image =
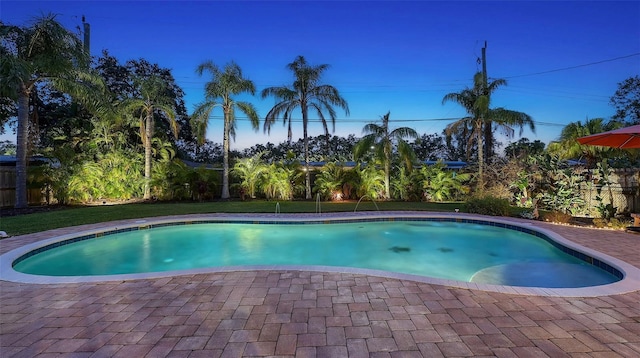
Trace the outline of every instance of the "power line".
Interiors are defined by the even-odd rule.
[[[587,101],[594,101],[601,102],[605,103],[609,101],[609,98],[604,96],[597,96],[593,95],[593,97],[589,97],[589,95],[581,94],[572,95],[568,94],[564,95],[560,94],[549,93],[542,90],[538,91],[533,91],[514,89],[504,89],[500,89],[504,92],[507,92],[521,94],[530,95],[543,96],[557,98],[564,98],[580,100]]]
[[[533,121],[534,124],[537,125],[548,126],[565,127],[567,124],[560,123],[544,122],[537,121]]]
[[[397,122],[421,122],[444,121],[449,121],[458,120],[463,117],[451,117],[449,118],[428,118],[406,119],[394,119],[390,121],[394,123]],[[364,123],[375,122],[380,120],[379,118],[373,119],[336,118],[336,122],[343,123]],[[224,117],[221,115],[213,115],[208,117],[210,119],[219,120],[223,120]],[[237,116],[236,115],[235,120],[249,120],[249,117]],[[294,123],[301,123],[303,119],[299,118],[294,118],[290,120]],[[308,122],[321,122],[321,119],[308,119]],[[280,122],[283,120],[280,118],[273,122]]]
[[[411,122],[415,123],[428,122],[434,122],[457,121],[463,118],[461,117],[452,117],[448,118],[432,118],[410,119],[395,119],[391,122]],[[349,123],[370,123],[378,121],[380,119],[344,119],[336,118],[336,125],[340,124]],[[540,121],[533,121],[534,125],[547,126],[552,126],[563,127],[567,125],[563,123],[542,122]],[[223,120],[222,116],[215,115],[208,118],[211,120]],[[249,117],[236,117],[235,120],[245,121],[249,121]],[[308,122],[311,123],[319,123],[322,121],[319,119],[309,119]],[[292,119],[291,122],[294,123],[302,123],[302,119]],[[275,126],[278,122],[282,122],[282,119],[279,119],[273,122]]]
[[[501,77],[503,79],[507,79],[525,77],[538,75],[569,70],[584,67],[595,65],[608,62],[611,62],[640,55],[640,52],[618,57],[584,64],[556,69],[538,72],[526,74],[518,75],[511,76]]]

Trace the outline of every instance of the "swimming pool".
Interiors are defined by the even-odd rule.
[[[91,261],[101,258],[108,258],[88,268],[75,265],[76,274],[96,276],[68,276],[69,272],[55,271],[51,265],[44,271],[33,273],[63,275],[59,277],[39,276],[45,280],[34,279],[35,275],[13,272],[22,278],[30,278],[30,282],[69,282],[140,278],[219,270],[266,269],[276,268],[334,270],[403,277],[471,287],[489,286],[578,287],[600,285],[609,286],[625,277],[618,262],[613,265],[586,250],[576,250],[551,233],[546,233],[521,225],[465,215],[436,215],[397,213],[380,213],[363,218],[355,215],[325,217],[321,220],[306,218],[293,220],[283,217],[258,220],[245,217],[231,220],[195,218],[188,220],[156,220],[140,221],[133,225],[68,237],[55,238],[14,250],[8,258],[18,271],[29,265],[29,261],[43,255],[50,257],[53,249],[78,253],[94,250]],[[208,257],[220,252],[222,260],[217,263],[192,264],[201,261],[190,254],[183,256],[168,243],[174,241],[183,246],[191,246]],[[263,248],[279,241],[281,246],[257,261],[246,261]],[[119,243],[133,244],[130,234],[137,234],[141,239],[132,247],[114,249],[117,254],[101,251]],[[185,225],[199,232],[200,238],[178,240]],[[296,227],[303,233],[289,239],[283,240],[282,232],[293,232]],[[328,235],[329,231],[336,229],[343,231],[349,226],[352,234]],[[118,260],[136,268],[112,270]],[[131,265],[131,257],[146,257],[143,264]],[[104,241],[103,248],[94,248],[83,246],[96,241]],[[535,252],[544,251],[553,251],[553,257],[541,257]],[[202,240],[215,242],[210,249],[203,249]],[[223,232],[232,229],[241,235],[232,238]],[[339,237],[335,242],[324,241],[327,235]],[[576,277],[590,277],[586,282],[575,282]],[[359,257],[374,264],[363,264],[354,259]],[[524,257],[511,257],[513,252],[524,253]],[[470,231],[476,239],[464,241]],[[511,238],[496,245],[496,238]],[[160,252],[155,260],[150,257],[152,251]],[[437,270],[425,272],[423,266],[429,266]],[[106,267],[108,271],[92,271],[97,267]],[[393,260],[400,261],[400,267],[391,265]],[[313,261],[328,256],[330,261]],[[558,281],[563,276],[569,277],[569,281]],[[306,257],[304,261],[287,260]],[[232,252],[242,253],[233,259]],[[314,255],[301,254],[305,249]],[[460,238],[450,233],[463,233]],[[152,241],[156,243],[153,250],[150,245]],[[147,272],[142,274],[131,274],[131,272]],[[65,266],[71,261],[64,258]],[[1,275],[7,276],[4,267]],[[308,233],[318,233],[311,238]],[[312,242],[322,243],[313,247]],[[4,257],[0,263],[8,261]]]

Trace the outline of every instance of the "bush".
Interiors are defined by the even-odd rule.
[[[508,200],[506,199],[489,196],[484,197],[472,198],[467,201],[467,211],[470,213],[474,213],[486,215],[497,216],[510,216],[510,205]]]
[[[483,190],[483,194],[487,197],[492,197],[498,199],[506,199],[508,200],[512,199],[513,195],[509,186],[505,185],[501,183],[492,183],[487,185],[488,187]]]
[[[544,221],[551,222],[569,224],[572,219],[572,215],[569,214],[565,212],[559,211],[546,211],[541,213],[541,219]]]
[[[600,218],[594,218],[593,221],[594,226],[598,228],[625,229],[628,225],[629,227],[629,223],[624,220],[621,220],[617,218],[606,219]]]

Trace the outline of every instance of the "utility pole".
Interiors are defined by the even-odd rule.
[[[86,22],[85,21],[85,17],[83,14],[82,18],[84,39],[83,43],[85,52],[86,52],[87,56],[90,56],[90,24]]]
[[[478,178],[478,183],[481,190],[484,190],[483,169],[485,158],[483,151],[487,158],[490,156],[489,150],[493,146],[489,139],[491,138],[492,124],[485,118],[481,118],[479,123],[480,127],[478,142],[478,159],[479,163]],[[488,80],[486,64],[486,51],[487,43],[486,40],[484,46],[482,49],[482,84],[482,95],[489,97],[488,88]],[[487,115],[484,112],[482,116]],[[483,142],[483,136],[485,140]]]
[[[492,137],[492,125],[491,121],[486,119],[483,120],[484,132],[485,156],[485,160],[488,161],[492,155],[493,144]],[[486,59],[486,52],[487,44],[486,40],[484,46],[482,49],[482,60],[483,82],[483,95],[489,97],[488,88],[488,79]]]
[[[484,92],[485,96],[488,93],[486,93],[488,85],[488,81],[486,63],[486,50],[487,44],[486,40],[484,46],[482,49],[482,61],[483,81],[483,89],[485,93]]]

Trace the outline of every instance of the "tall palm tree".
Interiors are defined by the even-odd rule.
[[[205,101],[197,105],[193,115],[195,121],[204,123],[199,132],[203,137],[206,132],[208,121],[212,112],[215,107],[221,107],[224,115],[223,136],[223,182],[221,198],[226,199],[230,198],[229,187],[229,166],[230,136],[235,137],[235,109],[237,108],[249,118],[255,131],[259,129],[259,117],[255,108],[252,103],[235,100],[232,96],[244,93],[255,94],[255,85],[251,80],[244,78],[240,67],[233,61],[224,66],[224,72],[211,61],[207,61],[197,66],[196,73],[201,77],[206,71],[212,75],[212,79],[205,84]]]
[[[167,94],[168,84],[157,76],[151,76],[143,79],[137,77],[136,82],[139,82],[140,94],[140,98],[131,98],[123,101],[122,106],[125,112],[137,115],[139,119],[140,134],[145,152],[145,162],[144,175],[145,179],[144,188],[144,199],[150,199],[150,187],[152,172],[152,144],[154,133],[155,116],[168,120],[174,136],[177,138],[178,134],[178,126],[176,120],[176,115],[172,100]]]
[[[55,15],[49,14],[36,19],[29,27],[22,27],[0,24],[0,92],[2,96],[11,98],[16,101],[18,110],[16,174],[16,208],[22,208],[27,206],[26,181],[29,121],[30,113],[29,99],[37,84],[47,82],[59,87],[69,87],[90,61],[89,55],[76,35],[66,29],[55,20]]]
[[[483,73],[479,72],[474,75],[474,84],[472,88],[468,88],[456,93],[450,93],[444,96],[442,103],[453,102],[457,103],[465,109],[468,116],[448,125],[445,130],[448,135],[471,128],[470,135],[467,144],[467,153],[469,154],[473,144],[477,143],[478,161],[478,187],[483,188],[484,145],[482,137],[486,135],[485,128],[495,125],[503,130],[506,136],[510,137],[514,134],[513,126],[520,127],[520,134],[525,125],[534,131],[535,126],[531,117],[524,113],[502,108],[490,109],[491,97],[496,89],[507,84],[505,79],[499,79],[486,83]],[[492,133],[492,129],[487,131]]]
[[[348,116],[349,110],[347,102],[343,99],[335,87],[320,83],[321,76],[330,66],[326,64],[314,66],[310,65],[303,56],[299,56],[286,67],[294,73],[294,81],[291,87],[285,86],[265,88],[261,93],[262,99],[273,95],[278,101],[265,117],[264,130],[269,133],[273,123],[282,115],[284,124],[288,124],[289,141],[292,136],[291,128],[293,109],[300,108],[302,116],[305,166],[305,190],[307,199],[311,199],[311,191],[309,161],[309,146],[308,135],[309,109],[314,110],[322,123],[326,135],[329,135],[325,112],[331,121],[334,131],[336,115],[333,105],[342,108]]]
[[[364,126],[363,131],[364,136],[356,145],[354,149],[354,156],[357,160],[370,150],[374,151],[375,157],[382,161],[384,168],[384,179],[385,191],[384,195],[385,199],[390,199],[390,176],[391,158],[394,146],[396,146],[401,159],[404,160],[408,168],[411,168],[411,164],[415,156],[411,146],[404,140],[408,138],[418,138],[418,134],[414,129],[407,127],[400,127],[390,131],[389,126],[389,121],[390,111],[382,117],[382,124],[380,125],[374,123],[370,123]]]
[[[588,168],[594,168],[599,159],[607,156],[607,154],[615,152],[613,148],[599,146],[585,145],[581,145],[577,140],[577,138],[612,130],[622,127],[622,123],[615,121],[605,122],[603,118],[587,119],[584,124],[580,121],[568,123],[562,130],[559,139],[548,144],[548,151],[557,155],[562,159],[585,158]]]

